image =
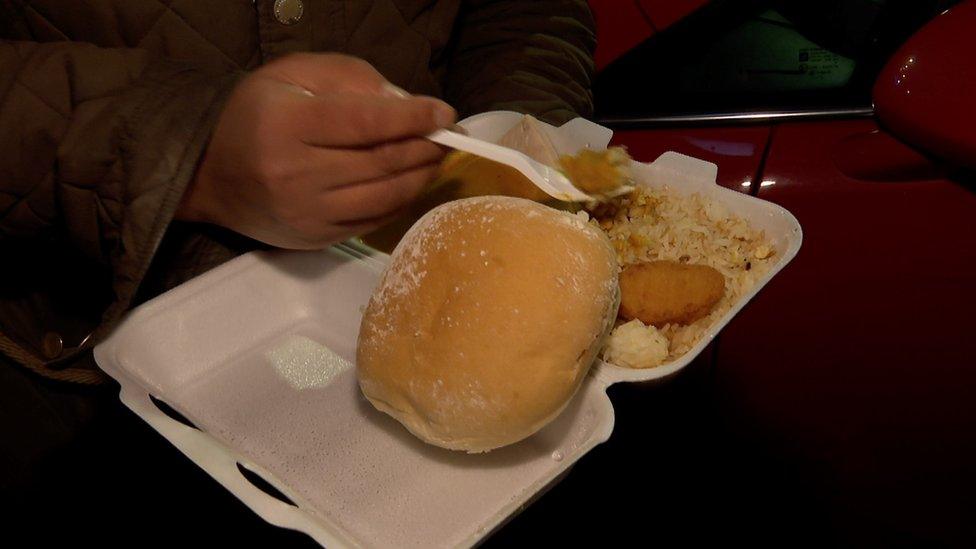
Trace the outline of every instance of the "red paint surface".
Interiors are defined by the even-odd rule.
[[[597,46],[594,55],[595,64],[598,71],[654,34],[654,30],[634,0],[590,0],[589,5],[596,21],[597,37]]]
[[[751,182],[755,176],[769,132],[769,127],[745,127],[741,128],[703,128],[617,131],[611,144],[625,145],[634,158],[643,162],[652,162],[665,151],[674,151],[718,164],[718,184],[741,191],[748,192],[749,186],[743,186],[743,182]]]
[[[893,182],[902,181],[914,181],[944,177],[947,170],[939,163],[935,162],[915,149],[899,141],[883,130],[874,130],[852,134],[837,141],[833,146],[831,155],[837,168],[847,177],[865,181]]]
[[[651,21],[655,29],[659,32],[664,30],[670,26],[698,9],[708,3],[708,0],[638,0],[641,8]]]
[[[892,133],[906,141],[965,166],[976,167],[976,109],[973,104],[976,93],[976,44],[973,40],[973,34],[976,30],[976,0],[960,4],[927,24],[896,52],[878,78],[874,90],[874,99],[879,118]]]
[[[724,408],[734,431],[779,455],[817,488],[809,497],[826,501],[852,531],[871,523],[887,531],[958,540],[973,536],[971,514],[976,504],[976,314],[976,187],[942,179],[894,182],[864,181],[845,176],[836,168],[832,149],[846,138],[876,129],[870,120],[818,124],[791,124],[777,127],[763,178],[776,184],[760,188],[758,196],[785,206],[796,215],[804,229],[804,246],[795,260],[722,332],[717,361],[717,377]]]

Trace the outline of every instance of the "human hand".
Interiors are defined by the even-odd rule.
[[[408,96],[390,84],[365,61],[338,54],[294,54],[261,67],[243,79],[232,92],[220,116],[203,159],[176,215],[179,219],[214,223],[274,246],[295,249],[315,249],[376,228],[390,221],[402,207],[412,201],[432,178],[445,151],[421,136],[453,124],[457,113],[445,103],[432,98]]]

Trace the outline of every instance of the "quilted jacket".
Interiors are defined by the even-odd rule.
[[[591,52],[595,42],[592,20],[585,1],[323,0],[0,0],[0,352],[47,377],[90,383],[103,379],[91,361],[90,348],[110,332],[126,309],[255,245],[216,227],[184,224],[171,219],[201,156],[227,93],[243,73],[279,56],[295,51],[335,51],[363,57],[394,83],[412,92],[442,96],[464,115],[495,109],[519,110],[555,122],[590,113]]]

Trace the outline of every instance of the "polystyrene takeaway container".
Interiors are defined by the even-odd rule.
[[[389,257],[351,242],[318,252],[256,252],[239,257],[148,302],[131,312],[109,339],[94,349],[97,363],[121,385],[121,401],[270,524],[302,531],[328,547],[453,547],[474,545],[563,475],[576,460],[611,435],[615,413],[605,391],[611,383],[653,380],[674,374],[689,364],[721,329],[797,253],[803,237],[797,220],[780,206],[715,185],[716,165],[670,152],[651,163],[634,166],[640,184],[656,187],[666,184],[681,193],[703,193],[766,232],[778,251],[770,271],[681,359],[654,369],[632,370],[598,361],[571,404],[553,423],[521,443],[474,456],[441,449],[421,443],[390,417],[378,412],[360,395],[354,369],[356,341],[362,311]],[[544,126],[560,152],[572,153],[584,147],[604,149],[613,132],[581,118],[557,128]],[[514,112],[479,114],[460,123],[474,136],[496,140],[522,117]],[[260,477],[280,493],[260,489],[243,475],[240,467]],[[171,406],[196,427],[174,420],[152,398]]]

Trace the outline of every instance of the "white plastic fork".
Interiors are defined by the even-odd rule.
[[[556,199],[564,201],[588,202],[596,199],[576,188],[567,177],[555,169],[539,162],[516,150],[451,131],[441,129],[427,136],[428,139],[436,143],[467,152],[513,167],[525,176],[542,191]]]

